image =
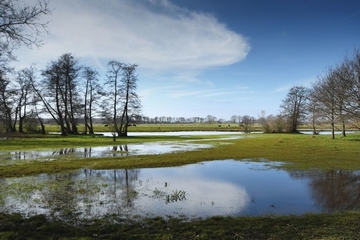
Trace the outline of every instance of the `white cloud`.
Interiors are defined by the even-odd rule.
[[[194,12],[178,7],[168,0],[107,0],[106,2],[98,0],[64,0],[49,2],[54,9],[49,26],[51,34],[45,38],[46,44],[39,52],[23,49],[19,55],[19,60],[38,62],[42,64],[58,58],[61,54],[69,52],[80,58],[88,58],[94,61],[114,59],[131,63],[136,63],[142,68],[163,71],[174,71],[186,69],[200,70],[208,67],[228,65],[243,60],[247,55],[250,49],[246,39],[239,34],[232,31],[214,17],[205,13]]]
[[[275,89],[272,93],[277,93],[284,92],[288,91],[291,87],[290,85],[286,85],[286,86],[279,87]]]
[[[297,85],[298,86],[311,87],[311,85],[316,79],[316,77],[305,77],[307,78],[302,78],[291,82],[291,84],[288,84],[277,88],[271,93],[275,93],[286,92],[290,90],[290,88]]]
[[[43,19],[51,21],[49,25],[50,35],[44,35],[46,44],[40,50],[21,48],[15,53],[19,61],[13,65],[17,69],[29,66],[35,62],[38,69],[44,69],[49,62],[55,60],[64,53],[72,53],[76,57],[80,58],[80,63],[95,68],[100,74],[100,80],[106,77],[107,61],[112,60],[138,64],[139,84],[139,94],[142,98],[144,112],[150,116],[157,114],[195,115],[200,115],[190,113],[186,106],[212,99],[234,95],[247,90],[241,86],[229,86],[230,78],[222,78],[216,79],[215,75],[208,75],[206,70],[221,71],[223,66],[229,65],[245,59],[250,49],[248,42],[242,35],[230,29],[213,15],[201,12],[197,12],[177,6],[175,0],[50,0],[50,7],[54,9],[53,14]],[[26,4],[33,5],[38,0],[27,0]],[[203,104],[197,109],[203,109]],[[179,112],[184,107],[184,113]],[[161,110],[157,107],[162,104]]]

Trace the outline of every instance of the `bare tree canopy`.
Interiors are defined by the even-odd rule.
[[[141,105],[140,99],[136,91],[138,78],[136,74],[137,64],[126,64],[116,61],[110,61],[108,64],[107,81],[105,82],[106,90],[105,90],[107,97],[102,105],[103,111],[103,115],[109,122],[109,126],[113,134],[114,141],[116,141],[116,135],[126,137],[130,125],[140,113]]]
[[[293,86],[289,91],[281,106],[283,115],[287,117],[289,122],[289,132],[297,132],[297,126],[298,126],[301,119],[305,117],[306,111],[306,106],[308,98],[309,91],[310,90],[302,86]]]
[[[0,0],[0,47],[1,55],[5,54],[12,57],[11,52],[14,49],[22,45],[29,47],[35,46],[40,47],[43,43],[41,35],[42,32],[48,32],[47,26],[49,22],[41,22],[40,17],[44,15],[49,15],[52,11],[49,7],[49,0],[38,0],[34,6],[25,5],[23,1],[15,0]]]

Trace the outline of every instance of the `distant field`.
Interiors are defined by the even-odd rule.
[[[193,124],[137,124],[136,126],[132,126],[128,127],[128,132],[156,132],[177,131],[241,131],[242,128],[237,124],[220,124],[210,123],[212,124],[204,123],[195,123]],[[95,124],[94,127],[95,132],[108,132],[111,130],[103,124]],[[56,132],[60,131],[60,127],[56,125],[48,124],[47,123],[46,128],[46,132]],[[78,128],[80,132],[84,131],[84,125],[79,123]],[[261,126],[253,126],[254,130],[261,130]]]
[[[128,129],[129,132],[160,132],[183,131],[243,131],[243,127],[241,127],[236,123],[224,123],[220,124],[216,123],[197,123],[177,124],[173,124],[160,123],[156,124],[136,124],[136,126],[130,126]],[[109,127],[108,127],[103,124],[95,124],[94,127],[95,132],[108,132],[110,131]],[[52,124],[46,124],[46,132],[60,132],[60,127],[56,125]],[[251,131],[262,131],[261,125],[256,124],[251,126]],[[317,126],[317,130],[330,130],[332,126],[328,125],[320,125],[322,126]],[[300,125],[298,130],[307,130],[311,131],[312,127],[309,125]],[[84,132],[84,125],[79,123],[78,128],[80,132]],[[335,130],[341,130],[341,126],[336,126]],[[347,130],[359,130],[349,127],[348,125]]]

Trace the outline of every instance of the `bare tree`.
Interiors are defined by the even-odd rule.
[[[253,117],[251,117],[247,115],[246,115],[242,117],[241,126],[242,124],[245,133],[250,133],[251,131],[251,127],[255,122],[255,118]]]
[[[347,57],[343,60],[342,64],[333,70],[333,74],[335,78],[335,83],[334,81],[335,89],[334,87],[335,93],[335,102],[336,108],[335,112],[341,124],[342,128],[342,136],[345,137],[346,135],[346,123],[350,118],[352,111],[350,108],[349,102],[351,98],[351,91],[353,83],[353,78],[349,60]]]
[[[1,93],[0,114],[6,123],[6,131],[16,131],[16,125],[17,117],[20,112],[19,105],[16,104],[14,98],[16,91],[6,78],[6,73],[12,72],[8,65],[9,61],[16,60],[12,53],[14,49],[16,49],[23,45],[31,48],[33,46],[40,47],[43,43],[41,32],[48,32],[47,26],[48,22],[39,21],[42,16],[51,14],[51,10],[48,5],[50,1],[46,0],[38,0],[34,6],[30,6],[19,0],[0,0],[0,69]],[[23,101],[25,92],[21,92],[19,98],[21,101],[20,105],[24,108]],[[23,112],[20,118],[21,123],[20,127],[20,131],[22,131],[22,122],[25,118]],[[21,87],[22,91],[26,89]]]
[[[141,107],[140,99],[136,92],[138,79],[135,73],[137,66],[138,65],[133,64],[129,65],[124,65],[123,68],[122,89],[123,95],[124,95],[123,100],[123,108],[121,117],[120,121],[120,125],[119,129],[120,131],[119,136],[127,136],[128,128],[130,122],[135,116],[139,114]]]
[[[119,136],[127,136],[128,127],[132,119],[134,119],[140,113],[141,106],[139,97],[136,92],[138,78],[135,73],[136,71],[137,65],[131,64],[126,64],[115,61],[111,61],[107,64],[109,68],[105,85],[107,89],[106,93],[107,97],[102,106],[103,110],[103,116],[107,118],[110,122],[108,124],[113,133],[113,140],[116,141],[115,133]]]
[[[308,97],[309,90],[306,88],[302,86],[293,86],[289,91],[281,106],[283,115],[286,116],[289,122],[289,132],[297,132],[297,128],[301,120],[305,117],[306,111],[306,105]]]
[[[80,114],[82,106],[77,88],[78,82],[77,82],[81,68],[78,64],[78,60],[69,53],[61,55],[57,61],[52,61],[42,72],[43,79],[41,83],[42,89],[41,91],[34,86],[36,93],[43,103],[47,111],[57,123],[60,126],[62,135],[73,134],[71,133],[78,134],[77,123],[77,118]]]
[[[84,133],[86,134],[88,130],[90,134],[94,134],[93,121],[93,113],[95,110],[95,106],[99,99],[101,98],[102,94],[102,89],[99,83],[98,82],[98,75],[99,75],[97,71],[89,67],[85,67],[83,70],[83,77],[85,80],[85,86],[84,107],[84,122],[85,126]]]
[[[64,114],[65,118],[64,118],[67,128],[68,133],[72,133],[76,134],[78,133],[77,124],[77,118],[80,114],[82,107],[81,101],[79,96],[78,87],[78,80],[81,68],[77,59],[70,53],[66,53],[66,54],[61,55],[57,62],[59,66],[61,72],[61,76],[62,86],[60,89],[62,94],[61,95],[64,106],[64,110],[65,110]]]
[[[17,84],[17,93],[18,91],[17,98],[17,103],[16,112],[15,114],[19,116],[19,132],[22,133],[24,132],[24,123],[29,113],[29,109],[31,101],[32,95],[32,89],[31,82],[33,77],[34,79],[34,73],[32,69],[30,68],[26,68],[21,70],[17,73],[17,76],[15,80]],[[15,118],[16,120],[16,115]]]
[[[207,115],[206,120],[206,122],[211,123],[213,123],[217,121],[217,118],[216,117],[211,115]]]
[[[308,100],[307,110],[309,114],[309,120],[311,123],[312,127],[312,131],[314,135],[318,133],[317,132],[316,127],[319,121],[320,118],[321,120],[320,107],[321,105],[317,99],[316,94],[316,93],[312,88],[309,93],[309,102]]]
[[[33,83],[33,87],[38,96],[42,101],[44,106],[47,111],[52,117],[55,122],[60,126],[61,131],[61,135],[66,136],[68,133],[67,129],[65,125],[65,110],[63,102],[64,97],[62,88],[65,86],[62,80],[61,71],[60,66],[56,62],[52,61],[42,72],[43,79],[40,84],[43,88],[39,89]]]
[[[17,48],[22,45],[29,47],[34,46],[40,47],[43,43],[41,35],[42,32],[48,32],[47,26],[49,22],[41,22],[40,19],[42,16],[51,14],[52,11],[49,7],[49,0],[38,0],[34,6],[30,6],[23,3],[23,1],[17,0],[1,0],[0,3],[0,58],[2,59],[9,57],[13,60],[12,50]]]
[[[230,122],[235,124],[237,121],[237,115],[232,115],[230,119]]]
[[[268,133],[272,132],[273,128],[272,130],[270,126],[269,120],[266,116],[266,113],[264,109],[263,111],[262,109],[261,114],[258,120],[260,124],[262,127],[263,134],[264,133]]]
[[[318,81],[313,85],[313,89],[312,96],[313,100],[318,102],[318,113],[322,116],[328,119],[331,125],[331,130],[332,134],[331,135],[332,139],[335,139],[335,135],[336,109],[336,77],[333,70],[329,68],[325,76],[318,76]]]
[[[108,64],[107,80],[105,82],[105,87],[107,87],[106,91],[107,99],[105,99],[102,105],[103,112],[103,116],[109,121],[108,125],[112,132],[113,136],[113,140],[116,141],[116,134],[120,135],[119,127],[117,121],[119,113],[119,108],[118,104],[120,104],[122,95],[121,86],[122,68],[124,64],[120,62],[116,61],[110,61]]]
[[[37,126],[35,119],[37,119],[37,122],[40,124],[41,128],[40,132],[45,135],[45,127],[44,122],[41,116],[40,117],[41,114],[47,112],[43,109],[39,109],[39,107],[43,101],[42,97],[36,85],[37,85],[36,68],[35,70],[34,66],[30,66],[29,68],[26,68],[21,71],[22,74],[30,88],[29,90],[30,92],[30,99],[29,104],[31,109],[29,115],[29,119],[24,119],[26,120],[25,124],[27,129],[31,131],[35,131],[35,127]]]
[[[360,49],[355,49],[357,50],[354,50],[353,54],[348,63],[348,70],[347,75],[349,79],[350,79],[352,83],[350,88],[349,89],[349,97],[347,100],[347,111],[351,116],[351,118],[355,121],[360,121]]]
[[[15,101],[16,91],[14,87],[11,83],[6,73],[5,72],[0,70],[0,119],[5,130],[5,132],[16,132],[16,124],[14,123],[15,113]]]

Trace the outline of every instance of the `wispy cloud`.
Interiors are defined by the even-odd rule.
[[[249,89],[249,87],[247,86],[239,85],[239,84],[235,86],[236,89],[245,90]]]
[[[290,83],[292,84],[287,84],[283,86],[279,87],[272,91],[272,93],[274,93],[287,92],[291,87],[295,86],[299,86],[310,87],[312,83],[316,80],[316,77],[306,77],[308,78],[303,78],[296,80],[292,82]]]
[[[237,33],[232,31],[214,17],[208,14],[188,10],[178,7],[169,0],[107,0],[106,2],[97,0],[63,0],[50,2],[54,9],[49,27],[52,33],[46,39],[47,43],[41,50],[41,55],[22,48],[22,56],[37,61],[36,57],[41,56],[47,62],[66,52],[70,52],[81,58],[104,59],[115,59],[121,61],[138,64],[142,68],[146,69],[171,71],[185,69],[203,69],[208,67],[228,65],[243,60],[247,55],[250,49],[248,42],[244,37]]]
[[[277,88],[272,91],[272,93],[279,93],[288,91],[291,87],[291,85],[285,85],[287,86],[282,86]]]
[[[149,88],[139,91],[139,96],[143,98],[144,97],[150,97],[156,95],[157,95],[161,92],[165,92],[170,91],[173,89],[177,89],[184,86],[169,85],[171,86],[167,86],[153,87]]]
[[[194,97],[199,98],[211,98],[219,96],[228,96],[236,94],[239,94],[239,91],[237,91],[230,89],[212,89],[196,90],[192,90],[184,88],[176,91],[169,91],[167,94],[169,97],[174,98]]]

